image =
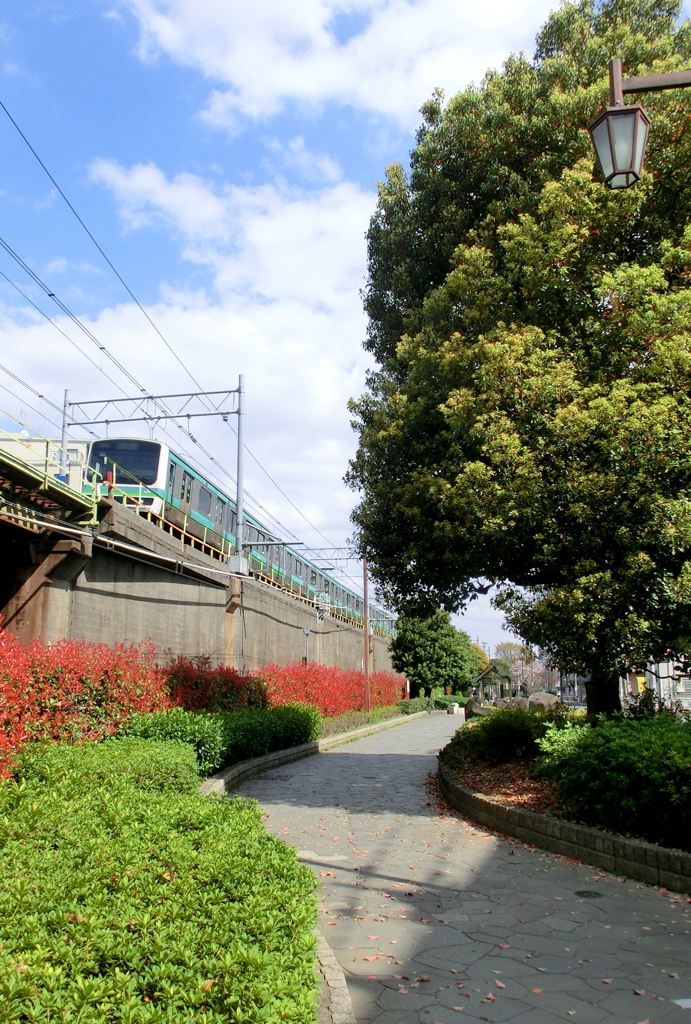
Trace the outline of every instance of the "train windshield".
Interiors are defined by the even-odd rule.
[[[107,439],[91,443],[89,465],[105,477],[106,473],[113,468],[111,464],[115,462],[115,483],[125,486],[139,482],[149,486],[154,484],[157,478],[160,458],[160,444],[152,441],[121,439]]]

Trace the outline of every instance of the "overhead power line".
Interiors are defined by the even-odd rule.
[[[107,255],[84,221],[70,201],[5,105],[1,100],[0,105],[15,128],[33,155],[64,201],[101,255],[154,330],[174,357],[199,389],[203,390],[202,386],[189,369],[162,333]]]
[[[0,106],[52,184],[100,254],[150,325],[178,363],[200,391],[204,390],[201,384],[164,335],[113,263],[59,184],[4,103],[0,99]],[[21,265],[46,292],[49,297],[54,299],[69,318],[94,341],[113,363],[146,395],[146,390],[140,385],[123,365],[110,354],[66,307],[43,284],[22,261]],[[319,536],[331,543],[287,495],[246,444],[242,446],[270,481],[301,517]],[[180,424],[176,424],[204,454],[228,479],[234,479],[201,444],[187,431]],[[272,514],[248,495],[253,504],[257,504],[260,509],[268,514],[281,529],[288,533],[292,533]],[[13,258],[19,259],[6,245],[2,243]]]

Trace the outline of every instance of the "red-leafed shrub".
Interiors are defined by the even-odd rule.
[[[329,667],[314,663],[294,663],[283,667],[273,665],[262,668],[259,674],[265,684],[269,702],[274,705],[296,702],[305,702],[315,705],[325,718],[363,709],[365,678],[362,672]],[[404,679],[390,672],[378,672],[370,675],[370,699],[372,707],[392,705],[404,695]]]
[[[190,710],[227,711],[248,707],[266,708],[268,704],[265,685],[261,680],[251,675],[239,672],[228,666],[212,667],[202,658],[190,660],[180,657],[165,669],[172,704]]]
[[[24,646],[14,635],[0,627],[0,775],[7,775],[10,759],[27,739],[96,739],[116,733],[121,722],[134,712],[154,710],[167,707],[171,704],[163,673],[155,666],[155,647],[151,644],[109,646],[78,641],[62,640],[52,644],[37,639]]]

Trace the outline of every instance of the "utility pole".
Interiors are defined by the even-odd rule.
[[[236,497],[236,554],[241,559],[243,554],[244,536],[243,537],[244,517],[244,454],[243,431],[243,418],[244,374],[240,374],[239,378],[237,412],[237,461],[236,480],[237,484]]]
[[[364,701],[364,708],[365,712],[370,712],[370,681],[369,674],[370,670],[369,661],[369,611],[368,588],[368,580],[367,559],[363,557],[363,594],[364,598],[363,605],[364,647],[364,659],[363,663],[365,680]]]
[[[61,449],[59,455],[60,473],[62,481],[66,483],[68,472],[67,443],[69,412],[69,390],[65,388],[64,395],[61,440]]]

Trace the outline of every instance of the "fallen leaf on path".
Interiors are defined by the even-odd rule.
[[[542,994],[543,990],[540,988],[535,988],[531,991],[536,994]]]
[[[503,989],[505,989],[506,985],[502,982],[496,979],[495,980],[495,984],[498,988]]]
[[[637,995],[643,996],[647,993],[645,989],[639,989],[641,990],[634,989],[633,992]]]
[[[367,956],[363,958],[366,961],[371,962],[375,961],[380,957],[376,956]]]
[[[374,941],[375,940],[376,940],[380,937],[377,935],[368,935],[367,938]]]
[[[508,944],[498,944],[498,947],[502,949],[510,949],[512,945]]]
[[[602,982],[605,984],[611,984],[613,979],[609,978],[610,979],[602,979]]]

